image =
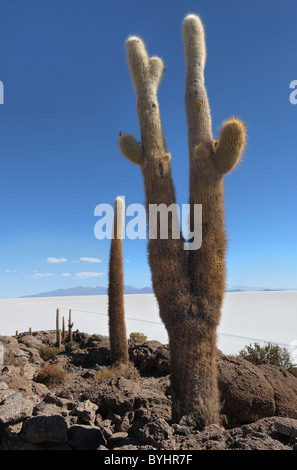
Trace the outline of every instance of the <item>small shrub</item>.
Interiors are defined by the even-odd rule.
[[[9,350],[8,351],[4,351],[4,364],[7,365],[11,365],[15,367],[19,367],[21,368],[24,366],[25,362],[24,358],[19,356],[16,356],[13,351]]]
[[[46,365],[40,370],[35,378],[36,383],[37,382],[42,383],[48,386],[54,386],[60,384],[64,382],[66,377],[66,371],[55,365]]]
[[[280,345],[269,342],[265,346],[261,347],[259,343],[254,343],[254,345],[245,346],[245,348],[239,352],[239,356],[256,365],[267,364],[278,366],[284,368],[290,372],[294,370],[294,366],[291,361],[291,356],[288,350],[279,346]]]
[[[48,361],[48,360],[53,358],[54,356],[60,352],[60,349],[56,347],[46,346],[44,346],[39,349],[40,358],[41,357],[44,361]]]
[[[128,340],[128,344],[129,346],[133,346],[135,343],[140,342],[145,342],[147,339],[147,335],[146,337],[143,333],[135,332],[131,332],[129,337]]]
[[[119,362],[103,369],[98,371],[95,376],[95,382],[101,382],[108,379],[121,376],[131,380],[139,378],[139,373],[136,367],[130,362]]]

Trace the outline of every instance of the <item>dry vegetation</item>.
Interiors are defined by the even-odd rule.
[[[130,362],[125,363],[123,362],[119,362],[114,364],[109,367],[105,367],[98,371],[95,376],[95,382],[102,382],[103,380],[112,379],[110,378],[121,376],[131,380],[136,379],[140,377],[139,372],[135,366]]]
[[[48,387],[57,385],[62,383],[66,380],[67,372],[60,367],[56,365],[52,364],[49,365],[46,365],[40,369],[40,370],[36,376],[35,379],[36,382],[42,383],[48,386]]]

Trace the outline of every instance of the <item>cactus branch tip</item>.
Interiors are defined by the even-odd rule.
[[[134,42],[139,42],[143,43],[142,39],[139,36],[135,35],[130,35],[126,40],[126,44],[130,43],[131,45]]]
[[[202,22],[199,16],[195,14],[189,14],[184,18],[182,28],[183,26],[183,32],[184,36],[193,37],[202,36],[204,39],[204,27]]]
[[[223,174],[230,172],[239,162],[242,156],[246,143],[246,125],[239,119],[232,117],[232,118],[224,122],[222,126],[218,143],[215,149],[214,159],[218,170]]]
[[[143,40],[139,37],[135,35],[132,35],[127,38],[126,43],[126,48],[128,55],[131,54],[136,54],[143,58],[141,59],[143,60],[147,59],[147,53],[145,44]]]
[[[142,163],[143,159],[143,152],[142,147],[131,134],[124,133],[119,136],[118,143],[121,153],[129,160],[133,163],[138,165]]]
[[[119,197],[116,197],[114,202],[115,206],[117,209],[118,210],[125,210],[125,203],[124,199],[118,196]]]
[[[206,57],[206,51],[205,36],[204,27],[200,17],[194,14],[188,14],[184,19],[182,28],[184,44],[186,64],[187,62],[188,64],[198,62],[203,68],[205,63]]]
[[[197,14],[192,13],[188,13],[184,18],[183,22],[183,26],[193,25],[194,24],[199,27],[202,27],[204,30],[202,22],[200,18]]]

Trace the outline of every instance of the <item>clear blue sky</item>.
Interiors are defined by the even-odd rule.
[[[134,94],[125,58],[125,41],[129,34],[140,35],[146,43],[149,53],[163,58],[166,70],[159,92],[161,115],[169,150],[172,154],[172,169],[179,203],[188,203],[187,132],[184,105],[184,88],[185,74],[181,28],[183,17],[188,13],[199,14],[205,26],[207,42],[206,84],[212,110],[213,130],[216,135],[222,121],[233,115],[241,117],[248,126],[248,146],[243,163],[225,179],[226,224],[229,241],[228,258],[228,285],[297,288],[296,145],[297,106],[289,103],[290,82],[297,79],[297,1],[281,0],[206,0],[202,1],[154,0],[147,2],[132,0],[104,2],[100,0],[3,0],[0,4],[0,79],[4,85],[5,102],[0,107],[0,297],[13,297],[80,285],[90,286],[107,285],[109,240],[100,241],[94,237],[94,208],[101,203],[113,204],[116,195],[125,195],[127,204],[144,202],[143,182],[139,168],[129,163],[118,150],[117,140],[120,129],[139,137]],[[125,284],[137,286],[151,285],[145,240],[124,240]],[[76,273],[104,273],[92,278]],[[60,263],[49,263],[48,258],[67,259]],[[102,262],[92,263],[87,258],[98,258]]]

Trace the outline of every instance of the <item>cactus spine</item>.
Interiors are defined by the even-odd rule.
[[[216,333],[225,287],[225,262],[226,240],[224,228],[223,195],[223,175],[231,170],[239,160],[245,144],[245,128],[241,121],[233,119],[224,124],[218,142],[213,141],[210,110],[204,80],[204,70],[206,55],[204,28],[199,17],[192,14],[184,18],[183,27],[184,52],[186,67],[186,79],[185,102],[188,130],[190,181],[190,229],[193,230],[193,204],[202,204],[202,248],[185,252],[183,236],[175,240],[170,232],[168,239],[150,239],[148,247],[153,286],[159,305],[160,315],[168,332],[171,359],[172,415],[174,420],[179,420],[182,416],[190,414],[195,415],[199,428],[218,421],[219,405],[216,365]],[[133,36],[126,41],[127,60],[136,95],[137,112],[141,137],[143,154],[140,165],[144,181],[147,209],[150,204],[165,204],[169,206],[177,201],[171,174],[170,163],[160,117],[157,93],[164,69],[162,60],[155,57],[149,58],[143,41],[139,37]],[[121,144],[119,149],[124,153]]]
[[[116,198],[115,203],[113,231],[113,237],[111,241],[110,251],[109,270],[108,306],[109,326],[109,333],[111,352],[111,359],[113,363],[121,361],[128,362],[128,347],[125,322],[124,301],[123,263],[122,252],[122,239],[124,224],[124,219],[125,207],[124,200],[120,198]]]

